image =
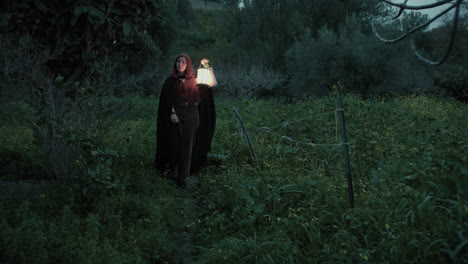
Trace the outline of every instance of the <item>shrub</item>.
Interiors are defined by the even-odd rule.
[[[36,88],[43,85],[46,81],[46,76],[42,67],[43,63],[47,60],[47,55],[39,50],[32,40],[25,37],[19,38],[5,34],[0,34],[0,60],[4,62],[0,68],[0,102],[19,101],[17,100],[30,101],[34,97],[34,93]]]
[[[439,86],[445,94],[454,98],[460,101],[467,102],[468,100],[468,71],[464,68],[453,65],[443,65],[442,68],[435,73],[435,84]]]
[[[263,66],[248,66],[241,63],[238,64],[222,65],[222,64],[215,68],[215,74],[219,84],[215,89],[221,89],[226,94],[233,97],[250,98],[254,96],[261,97],[285,95],[284,86],[286,79],[285,75]]]
[[[288,69],[288,73],[291,77],[288,90],[292,95],[297,96],[304,94],[309,94],[322,96],[329,94],[331,85],[337,82],[343,83],[349,90],[363,95],[380,94],[390,91],[388,87],[392,87],[391,91],[401,93],[411,92],[416,88],[427,88],[425,87],[415,87],[417,81],[412,73],[422,74],[426,70],[419,64],[415,63],[413,58],[406,54],[401,45],[386,46],[381,43],[373,36],[365,35],[362,31],[360,23],[355,16],[347,18],[344,24],[339,26],[339,34],[326,27],[320,29],[315,39],[310,30],[306,30],[302,38],[294,43],[285,54]]]
[[[197,229],[201,230],[197,240],[201,249],[198,259],[204,263],[224,262],[226,257],[234,262],[250,261],[269,262],[281,261],[314,263],[371,262],[421,262],[434,261],[442,263],[460,262],[467,255],[462,251],[466,238],[458,231],[464,229],[463,219],[467,205],[463,197],[466,193],[462,167],[467,158],[454,152],[463,136],[463,114],[466,110],[463,104],[437,97],[427,96],[403,96],[366,99],[350,94],[344,97],[350,153],[357,208],[348,209],[346,185],[341,146],[305,146],[299,142],[334,143],[336,125],[333,113],[335,97],[299,100],[292,104],[281,104],[259,100],[230,102],[217,109],[219,124],[213,145],[215,154],[230,151],[231,157],[224,162],[218,175],[211,175],[209,168],[203,173],[197,195],[201,209]],[[260,171],[254,168],[248,148],[232,129],[231,119],[232,111],[230,106],[237,106],[250,132],[261,164]],[[276,133],[266,133],[258,127],[268,127]],[[287,249],[275,245],[288,245]],[[280,135],[294,139],[289,141]]]

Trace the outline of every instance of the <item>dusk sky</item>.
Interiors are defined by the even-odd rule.
[[[428,14],[429,18],[431,18],[438,14],[440,12],[444,10],[450,6],[446,3],[445,5],[438,7],[429,9],[421,10],[419,11],[425,14]],[[431,0],[409,0],[407,4],[410,5],[414,6],[423,5],[434,3],[439,1]],[[442,22],[445,16],[443,16],[435,21],[431,24],[431,28],[436,26]],[[398,1],[393,1],[396,3],[401,3],[405,2],[400,0]],[[447,14],[449,14],[453,13],[453,11],[451,11]]]

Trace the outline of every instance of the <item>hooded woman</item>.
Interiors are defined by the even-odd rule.
[[[184,186],[185,182],[191,171],[198,169],[206,160],[206,156],[211,147],[211,142],[213,135],[215,123],[214,106],[213,96],[211,90],[207,91],[207,87],[203,87],[197,86],[196,79],[190,57],[185,54],[178,55],[174,62],[171,75],[167,78],[162,88],[159,101],[157,120],[157,138],[155,164],[156,168],[162,170],[170,169],[169,178],[175,180],[179,186]],[[203,133],[196,136],[202,119],[202,128]],[[197,157],[192,157],[194,153]],[[202,118],[200,116],[200,111],[202,114]]]

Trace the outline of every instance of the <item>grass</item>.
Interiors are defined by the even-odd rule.
[[[95,263],[298,263],[465,263],[467,258],[468,226],[466,135],[467,105],[447,99],[429,96],[412,96],[364,99],[351,94],[343,97],[350,150],[356,209],[349,209],[342,151],[337,142],[335,113],[336,101],[335,96],[288,101],[255,99],[246,101],[216,97],[217,124],[210,165],[191,178],[188,189],[179,189],[173,183],[159,178],[151,167],[155,145],[155,124],[157,98],[121,98],[133,107],[116,122],[105,138],[107,148],[115,150],[118,156],[112,162],[112,174],[122,182],[123,190],[109,195],[83,207],[78,203],[76,191],[57,184],[36,203],[25,201],[1,201],[0,263],[50,262]],[[1,126],[2,131],[10,131],[0,144],[3,153],[7,150],[16,152],[30,160],[35,160],[36,146],[28,128],[17,122],[8,122]],[[260,163],[257,169],[248,145],[233,120],[233,108],[237,108],[245,123]],[[8,119],[7,113],[16,113],[21,108],[2,106],[1,118]],[[306,145],[299,142],[331,145]]]

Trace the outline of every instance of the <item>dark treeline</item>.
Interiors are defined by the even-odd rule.
[[[369,21],[374,20],[381,34],[390,38],[401,34],[401,30],[427,21],[428,17],[417,13],[406,13],[397,20],[389,20],[396,11],[376,0],[212,0],[223,8],[213,10],[193,9],[190,0],[24,0],[0,2],[0,186],[20,186],[12,191],[0,191],[0,263],[193,263],[187,257],[200,257],[200,263],[226,263],[227,253],[237,251],[231,263],[271,262],[338,263],[349,262],[348,254],[354,254],[353,262],[426,262],[430,259],[436,262],[456,263],[466,255],[466,224],[465,157],[459,154],[463,148],[463,104],[435,96],[418,96],[428,93],[452,97],[466,102],[468,75],[467,67],[468,27],[467,4],[464,0],[454,47],[447,61],[436,67],[424,63],[415,56],[407,39],[394,44],[382,43],[373,33]],[[181,53],[190,54],[195,67],[202,57],[209,59],[218,80],[216,89],[217,123],[211,165],[197,178],[200,182],[198,191],[178,189],[155,174],[154,167],[157,97],[175,56]],[[334,149],[306,150],[266,133],[254,144],[265,158],[262,170],[252,170],[249,152],[232,129],[232,108],[241,106],[246,124],[265,124],[283,129],[282,135],[290,134],[319,143],[331,142],[335,136],[333,114],[335,98],[327,96],[334,87],[344,87],[347,107],[354,115],[349,124],[354,133],[353,152],[362,200],[372,202],[353,212],[342,206],[340,160]],[[451,20],[445,17],[441,25],[412,35],[420,52],[432,59],[443,54],[451,29]],[[287,123],[312,113],[331,113],[319,119],[326,123]],[[381,221],[369,229],[369,216]],[[272,100],[248,100],[254,97]],[[190,206],[197,199],[198,206]]]
[[[101,150],[107,129],[127,107],[116,96],[158,94],[174,55],[182,52],[190,54],[194,62],[206,56],[212,60],[219,82],[218,91],[236,97],[327,95],[335,84],[340,83],[350,92],[366,96],[387,94],[426,93],[445,94],[466,102],[468,73],[466,48],[468,44],[468,13],[463,2],[455,45],[444,65],[433,67],[416,58],[407,40],[392,44],[385,44],[374,36],[369,21],[376,21],[382,34],[390,37],[400,35],[403,28],[410,29],[428,20],[428,16],[413,12],[406,13],[397,21],[389,19],[396,11],[379,1],[297,0],[244,1],[244,6],[239,8],[239,1],[231,0],[222,1],[223,10],[193,10],[188,0],[172,1],[148,0],[135,3],[131,1],[51,1],[31,0],[19,2],[2,2],[0,28],[0,60],[4,62],[0,68],[0,102],[7,102],[21,100],[34,112],[34,116],[22,118],[28,123],[45,152],[48,174],[54,178],[67,179],[77,167],[84,175],[90,172],[82,169],[106,162],[111,155],[104,151],[99,152],[103,157],[89,156],[91,150]],[[446,17],[441,26],[414,34],[418,50],[430,57],[439,57],[444,51],[451,28],[451,19]],[[81,163],[72,162],[77,156],[81,158]]]
[[[366,96],[387,94],[430,93],[450,95],[460,100],[466,100],[468,75],[466,53],[468,36],[466,4],[463,4],[455,45],[448,59],[443,65],[435,67],[428,65],[416,58],[407,40],[392,44],[383,43],[373,35],[370,20],[376,21],[382,34],[390,37],[400,35],[402,28],[411,28],[429,20],[427,16],[414,12],[406,13],[398,20],[388,20],[397,11],[379,1],[295,0],[243,1],[244,6],[240,8],[237,0],[221,1],[224,10],[193,10],[189,0],[170,1],[148,0],[135,3],[131,1],[52,1],[31,0],[19,2],[2,2],[0,28],[0,60],[5,62],[0,68],[0,102],[7,102],[21,100],[35,113],[33,117],[23,117],[45,152],[47,173],[53,178],[66,179],[77,169],[87,175],[89,171],[81,168],[105,164],[111,155],[102,150],[100,159],[90,155],[90,150],[102,149],[104,136],[108,128],[129,106],[116,100],[118,95],[157,95],[175,53],[189,53],[195,62],[205,56],[212,61],[219,81],[217,92],[236,97],[327,95],[335,84],[341,83],[347,91]],[[430,57],[438,57],[444,51],[451,28],[451,18],[445,18],[440,26],[413,35],[421,52]],[[81,163],[71,162],[81,157]]]
[[[303,93],[316,94],[326,94],[331,84],[338,81],[344,84],[350,90],[364,95],[386,93],[426,92],[447,93],[466,101],[467,83],[461,80],[467,79],[466,62],[466,48],[468,44],[466,20],[467,21],[466,5],[462,13],[454,50],[445,65],[438,67],[429,67],[417,59],[411,50],[408,40],[393,44],[382,43],[374,35],[370,27],[370,20],[380,21],[380,27],[383,34],[390,37],[402,34],[400,28],[410,29],[429,20],[428,16],[415,12],[405,13],[396,22],[390,19],[396,12],[388,6],[377,1],[325,1],[321,0],[301,1],[271,0],[273,1],[246,1],[244,9],[236,9],[237,1],[226,1],[229,7],[228,17],[225,21],[229,39],[255,62],[261,63],[286,74],[288,78],[287,94],[298,95]],[[419,50],[430,57],[439,58],[446,47],[451,31],[451,20],[446,17],[441,26],[412,36],[417,40]]]
[[[219,71],[220,83],[224,90],[236,95],[276,95],[299,96],[304,94],[319,95],[327,94],[334,83],[341,82],[348,90],[365,95],[388,93],[426,92],[450,95],[466,101],[467,85],[466,48],[468,41],[466,3],[462,9],[455,46],[447,62],[437,67],[430,67],[417,59],[406,40],[393,44],[384,44],[373,35],[369,21],[378,21],[381,34],[391,37],[428,20],[428,16],[413,12],[405,13],[400,19],[393,21],[389,18],[396,12],[391,7],[378,1],[355,0],[351,1],[326,0],[300,1],[275,0],[261,1],[243,1],[245,7],[239,8],[239,0],[221,1],[226,11],[192,10],[189,0],[167,1],[142,1],[138,6],[126,1],[111,1],[107,3],[79,1],[59,1],[55,2],[33,1],[3,3],[0,29],[2,41],[2,58],[10,62],[2,70],[1,100],[30,93],[45,79],[54,80],[59,76],[69,83],[74,81],[94,83],[90,86],[107,87],[105,92],[118,93],[136,92],[155,93],[167,68],[167,61],[178,52],[192,53],[195,61],[205,56],[212,56]],[[451,19],[445,18],[440,26],[414,34],[419,50],[430,57],[438,58],[444,51],[451,28]],[[67,94],[74,94],[76,89],[71,89]],[[271,79],[267,84],[264,79]]]

